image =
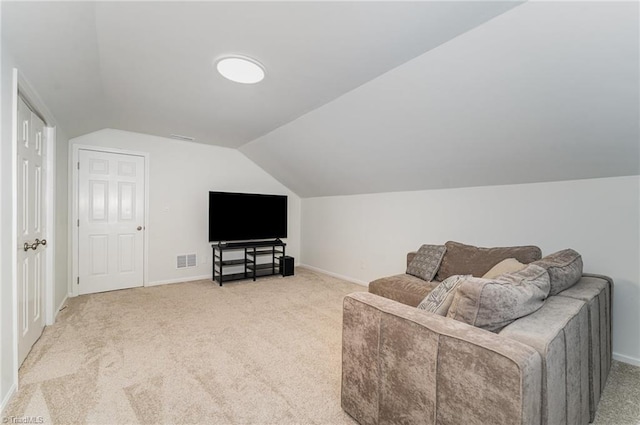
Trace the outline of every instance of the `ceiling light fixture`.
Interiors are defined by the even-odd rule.
[[[226,78],[232,81],[245,84],[254,84],[263,80],[265,76],[264,67],[258,61],[244,56],[235,55],[233,56],[227,56],[218,60],[216,67],[219,73]]]

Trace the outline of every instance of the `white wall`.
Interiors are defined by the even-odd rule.
[[[614,304],[614,351],[619,359],[640,365],[640,246],[640,176],[557,182],[409,192],[311,198],[302,199],[302,263],[323,270],[363,283],[385,276],[405,272],[405,253],[415,250],[423,243],[443,244],[448,239],[481,246],[502,246],[532,244],[540,246],[544,255],[566,248],[573,248],[583,255],[585,271],[611,276],[615,281]]]
[[[299,260],[300,244],[300,198],[281,184],[237,150],[117,130],[107,129],[72,139],[71,144],[98,146],[150,153],[149,188],[149,224],[147,228],[149,239],[149,270],[148,283],[153,284],[187,280],[196,277],[210,277],[212,248],[208,242],[208,192],[212,190],[242,192],[281,194],[289,196],[289,225],[287,243],[287,254]],[[176,269],[176,255],[198,253],[199,264],[196,268]]]
[[[70,283],[69,272],[68,239],[68,163],[69,139],[59,126],[56,130],[56,151],[54,155],[56,175],[55,188],[55,206],[56,214],[54,250],[55,272],[54,305],[58,310],[62,307],[62,303],[66,300]]]
[[[14,65],[13,59],[6,48],[2,48],[0,70],[0,190],[0,202],[2,206],[0,210],[0,366],[0,408],[4,406],[13,390],[17,379],[17,372],[14,367],[15,361],[13,341],[15,326],[13,296],[14,285],[12,279],[11,233],[12,221],[11,212],[13,208],[12,193],[12,183],[13,179],[11,170],[12,146],[12,69]]]

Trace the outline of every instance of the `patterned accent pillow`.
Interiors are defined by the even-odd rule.
[[[443,245],[425,245],[427,244],[421,246],[417,253],[408,266],[406,273],[417,277],[430,282],[436,274],[447,248]]]
[[[471,275],[453,275],[446,279],[430,292],[417,307],[417,308],[437,314],[442,316],[446,316],[455,294],[455,292],[459,284],[467,278],[471,277]]]

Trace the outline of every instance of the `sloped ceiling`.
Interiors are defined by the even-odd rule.
[[[7,47],[67,133],[72,137],[107,127],[163,136],[173,133],[196,137],[198,142],[239,148],[242,152],[298,194],[305,197],[549,181],[639,174],[638,2],[447,2],[2,2],[2,47]],[[226,81],[214,71],[213,60],[227,53],[248,54],[264,63],[268,77],[258,85],[244,86]]]
[[[328,102],[397,66],[518,5],[514,0],[488,2],[59,2],[4,2],[2,17],[3,41],[70,137],[108,127],[163,136],[178,134],[195,137],[198,142],[237,147],[267,133]],[[232,53],[250,56],[262,62],[267,70],[266,80],[256,85],[240,85],[226,80],[215,72],[214,61],[221,56]]]
[[[639,31],[637,2],[531,2],[520,6],[394,69],[284,126],[240,148],[242,152],[303,197],[538,182],[639,174]]]

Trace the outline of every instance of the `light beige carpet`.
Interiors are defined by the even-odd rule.
[[[47,327],[20,370],[21,389],[5,411],[5,417],[42,416],[45,424],[154,424],[354,424],[353,420],[340,409],[340,379],[342,298],[348,293],[366,288],[304,269],[298,268],[294,277],[274,277],[226,284],[222,288],[208,280],[82,296],[68,300],[68,308],[61,312],[55,325]],[[598,412],[598,424],[639,424],[640,370],[616,362]]]

